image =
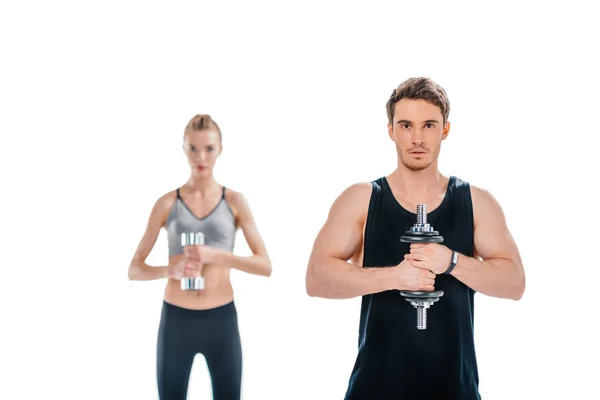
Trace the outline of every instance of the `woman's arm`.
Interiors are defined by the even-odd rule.
[[[272,272],[271,262],[264,242],[259,232],[253,215],[246,199],[241,193],[230,190],[226,194],[226,199],[237,216],[238,225],[242,230],[248,245],[253,254],[252,256],[238,256],[229,252],[221,251],[217,251],[212,255],[213,263],[225,265],[252,274],[269,277]]]
[[[173,204],[175,199],[173,191],[163,196],[156,201],[151,212],[145,231],[131,261],[128,271],[128,278],[131,280],[141,281],[161,279],[168,277],[168,266],[151,266],[146,264],[146,260],[153,248],[159,235],[160,229],[164,226],[169,209]]]

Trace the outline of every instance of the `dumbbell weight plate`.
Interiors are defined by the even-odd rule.
[[[401,236],[400,241],[404,243],[443,243],[443,237],[441,236]]]
[[[420,298],[437,298],[443,296],[444,292],[442,291],[400,291],[400,294],[406,297],[410,297],[417,296]]]

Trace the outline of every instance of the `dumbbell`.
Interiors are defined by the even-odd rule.
[[[196,277],[183,277],[181,280],[181,289],[185,291],[198,291],[204,289],[204,279],[201,275]],[[194,245],[204,245],[205,241],[204,233],[200,232],[190,232],[186,233],[181,233],[181,246]]]
[[[443,238],[427,221],[426,204],[417,204],[417,221],[399,240],[404,243],[443,243]],[[400,293],[417,311],[417,329],[424,330],[427,328],[427,310],[444,295],[444,291],[405,291],[400,291]]]

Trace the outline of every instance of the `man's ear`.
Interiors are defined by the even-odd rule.
[[[389,122],[388,124],[388,135],[391,140],[395,142],[395,135],[393,131],[392,125]]]
[[[450,130],[450,122],[446,122],[446,124],[444,126],[442,138],[442,140],[445,140],[449,134]]]

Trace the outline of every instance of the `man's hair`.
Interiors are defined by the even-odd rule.
[[[414,77],[408,79],[400,84],[392,93],[386,105],[387,114],[390,125],[393,125],[393,121],[395,104],[404,98],[416,100],[421,99],[439,107],[443,117],[443,123],[447,123],[450,109],[450,104],[445,90],[431,79],[423,77]]]
[[[207,114],[198,114],[193,117],[188,123],[185,128],[184,134],[190,132],[195,132],[209,130],[215,130],[219,135],[221,141],[221,132],[219,127],[217,123]]]

